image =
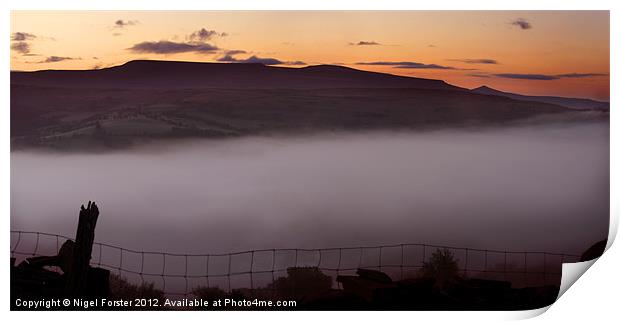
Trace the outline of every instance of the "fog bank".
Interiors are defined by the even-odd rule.
[[[182,142],[100,154],[57,153],[21,151],[11,153],[11,229],[42,231],[74,236],[79,205],[90,200],[98,201],[101,211],[95,240],[141,250],[183,252],[223,252],[261,248],[351,246],[417,242],[498,249],[580,252],[607,235],[609,215],[609,133],[608,122],[549,127],[537,126],[480,131],[442,131],[423,133],[376,132],[363,134],[330,134],[301,137],[259,137],[227,140]]]

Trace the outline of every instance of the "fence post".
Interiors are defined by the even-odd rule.
[[[229,253],[228,256],[228,270],[227,274],[228,284],[228,291],[230,294],[231,290],[231,260],[232,254]]]
[[[382,251],[383,247],[381,246],[379,246],[379,267],[378,265],[379,271],[383,272],[382,271]]]
[[[17,233],[17,240],[15,245],[11,252],[12,257],[15,253],[19,245],[21,239],[21,235],[22,233],[23,232],[19,231]]]
[[[547,253],[545,251],[543,254],[543,281],[546,285],[547,278],[546,267],[547,263],[546,256]]]
[[[209,277],[209,267],[210,255],[207,255],[206,258],[206,280],[207,288],[211,287],[210,286]]]
[[[528,284],[528,278],[527,261],[527,252],[524,252],[524,283],[526,287]]]
[[[37,254],[37,253],[39,245],[40,237],[40,233],[38,232],[36,232],[36,240],[35,247],[33,251],[33,254],[31,255],[36,256]]]
[[[185,268],[184,275],[185,285],[185,289],[184,298],[187,298],[188,296],[188,256],[189,255],[185,254]]]
[[[73,252],[73,260],[66,284],[66,293],[73,296],[82,296],[85,292],[87,281],[87,277],[91,256],[94,239],[94,234],[99,212],[98,208],[95,203],[89,201],[88,205],[85,209],[82,204],[79,216],[78,225]]]
[[[485,277],[488,277],[488,250],[485,249],[484,252],[484,269]]]
[[[468,259],[469,261],[468,255],[469,249],[467,248],[465,248],[465,257],[464,272],[464,276],[467,277]]]
[[[400,270],[400,280],[403,280],[403,276],[404,258],[404,245],[402,244],[400,245],[401,249],[401,253]]]
[[[504,251],[504,256],[503,273],[504,281],[508,280],[507,279],[507,251]]]
[[[255,294],[254,289],[253,274],[254,250],[252,250],[251,253],[251,258],[249,274],[250,276],[250,283],[253,296]]]

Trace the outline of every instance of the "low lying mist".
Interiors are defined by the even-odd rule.
[[[607,237],[609,216],[609,123],[572,124],[565,126],[529,126],[477,131],[440,131],[423,133],[379,132],[348,134],[326,134],[298,137],[259,137],[223,140],[178,141],[163,145],[151,145],[130,150],[93,154],[14,151],[11,155],[11,229],[41,231],[74,236],[80,203],[96,200],[101,210],[95,240],[141,250],[184,252],[223,252],[261,248],[351,246],[415,242],[496,249],[555,251],[581,253],[593,243]]]

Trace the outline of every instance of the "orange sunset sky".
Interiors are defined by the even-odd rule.
[[[399,11],[343,11],[337,12],[305,11],[212,11],[208,12],[144,11],[45,11],[14,11],[11,15],[11,70],[76,69],[103,68],[118,65],[134,59],[150,59],[236,63],[245,62],[260,62],[271,65],[294,68],[319,64],[339,64],[359,69],[443,80],[455,85],[470,88],[487,85],[500,90],[533,95],[552,95],[609,100],[610,31],[608,11]]]

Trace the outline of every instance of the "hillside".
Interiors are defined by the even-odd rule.
[[[193,89],[202,88],[277,89],[357,88],[404,88],[458,90],[465,90],[448,84],[440,80],[434,80],[363,71],[340,66],[322,65],[299,68],[274,67],[255,63],[208,63],[135,60],[119,66],[97,70],[48,70],[32,72],[11,72],[11,83],[18,85],[30,85],[54,87],[87,88],[107,89],[112,88],[126,89],[131,88],[155,88],[170,89],[189,88]]]
[[[337,66],[315,66],[303,68],[282,68],[251,64],[184,63],[149,61],[138,61],[103,70],[18,72],[11,73],[11,126],[12,148],[44,146],[62,149],[81,149],[89,147],[120,147],[147,140],[194,137],[232,137],[277,133],[302,133],[323,131],[398,130],[420,130],[432,128],[453,128],[457,126],[495,126],[539,116],[575,114],[570,109],[547,103],[529,102],[491,95],[480,95],[439,81],[368,72]]]
[[[591,110],[609,110],[609,102],[602,102],[589,99],[548,96],[533,96],[523,95],[505,92],[494,89],[487,86],[482,86],[471,90],[473,92],[486,95],[491,95],[505,97],[517,100],[548,103],[574,109]]]

